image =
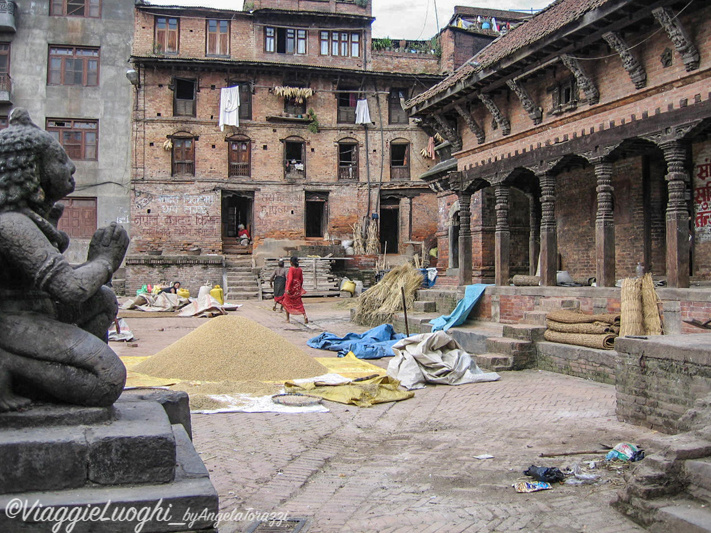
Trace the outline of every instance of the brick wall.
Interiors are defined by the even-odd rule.
[[[222,257],[187,256],[177,257],[128,256],[125,261],[126,269],[126,296],[133,296],[145,284],[169,284],[175,281],[180,281],[182,288],[189,290],[191,296],[197,297],[201,285],[223,285],[223,261]]]

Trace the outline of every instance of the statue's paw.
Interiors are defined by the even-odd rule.
[[[16,395],[6,391],[0,395],[0,412],[16,411],[28,406],[33,402],[28,398]]]

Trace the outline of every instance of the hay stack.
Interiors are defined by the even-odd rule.
[[[415,299],[415,292],[422,286],[423,276],[408,262],[394,268],[384,276],[381,281],[363,293],[358,299],[354,321],[361,325],[372,327],[391,321],[393,313],[402,310],[401,286],[405,290],[406,308],[411,308]]]
[[[660,311],[660,300],[656,292],[651,274],[647,273],[642,277],[641,284],[641,297],[642,303],[644,328],[647,335],[663,335],[663,330]]]
[[[353,232],[353,239],[354,255],[365,255],[365,248],[361,223],[358,221],[352,226]]]
[[[366,254],[371,255],[376,255],[380,253],[380,242],[378,232],[378,225],[376,220],[370,220],[367,229]],[[397,253],[397,250],[390,252]]]
[[[641,294],[641,279],[637,278],[627,278],[622,281],[621,292],[621,323],[620,336],[637,335],[644,335],[645,333]]]
[[[218,381],[281,381],[318,376],[328,373],[327,369],[304,352],[276,333],[248,318],[224,315],[212,319],[134,368],[135,371],[155,377],[176,378],[184,380]]]

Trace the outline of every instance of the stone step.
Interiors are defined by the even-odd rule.
[[[711,510],[696,502],[690,501],[683,502],[675,502],[675,505],[660,508],[656,515],[656,523],[649,528],[650,533],[668,533],[672,532],[687,533],[711,533]]]
[[[18,498],[34,503],[46,513],[46,508],[67,508],[68,516],[72,516],[72,509],[84,508],[86,516],[106,516],[109,521],[112,514],[124,513],[125,521],[113,521],[107,526],[102,526],[100,520],[76,522],[73,532],[78,533],[88,533],[92,531],[110,531],[114,533],[128,533],[140,530],[167,533],[203,530],[213,531],[209,516],[218,513],[218,495],[209,478],[207,470],[192,444],[182,425],[173,425],[171,429],[175,446],[174,466],[175,476],[171,482],[157,484],[153,483],[127,486],[93,486],[50,492],[28,492],[0,496],[0,531],[48,532],[53,524],[39,521],[33,521],[31,515],[25,523],[20,515],[9,519],[5,511],[12,500]],[[196,520],[191,527],[182,521],[189,511]],[[135,513],[142,508],[158,509],[159,512]],[[146,523],[140,526],[139,520],[146,518]],[[90,515],[91,509],[99,509]]]
[[[523,318],[523,322],[530,324],[541,326],[546,326],[546,317],[548,313],[547,311],[525,311]]]
[[[448,332],[462,347],[466,351],[471,354],[477,354],[495,351],[487,349],[486,338],[502,336],[503,327],[500,323],[481,321],[469,321],[464,324],[455,328],[451,328]]]
[[[512,370],[514,363],[514,358],[511,356],[498,353],[484,353],[482,354],[476,354],[475,359],[477,364],[480,368],[496,372]]]
[[[240,300],[258,298],[259,294],[257,291],[252,292],[248,291],[230,291],[227,295],[226,299],[231,302]]]
[[[533,343],[529,341],[522,340],[504,337],[489,337],[486,342],[487,350],[489,352],[502,353],[507,355],[511,355],[515,357],[520,356],[527,357],[535,351],[535,347]]]
[[[172,428],[163,408],[157,402],[140,401],[136,402],[118,402],[114,405],[112,421],[77,425],[53,427],[50,432],[44,427],[0,431],[0,494],[45,490],[63,490],[79,488],[91,483],[117,485],[140,483],[166,483],[174,479],[175,443]]]
[[[703,459],[687,460],[684,464],[686,472],[688,476],[690,484],[703,489],[707,491],[711,491],[711,458],[705,458]]]
[[[504,337],[521,340],[532,342],[538,342],[543,340],[543,335],[547,327],[528,324],[504,324],[502,333]]]
[[[436,312],[436,302],[432,301],[418,300],[413,303],[413,311],[417,312],[421,312],[432,313]]]

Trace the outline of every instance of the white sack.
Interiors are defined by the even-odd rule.
[[[445,331],[436,332],[414,335],[399,341],[392,346],[395,356],[388,365],[387,374],[400,381],[402,386],[408,389],[424,388],[426,383],[457,385],[463,384],[499,380],[500,376],[494,372],[483,372],[476,364],[468,353]]]

